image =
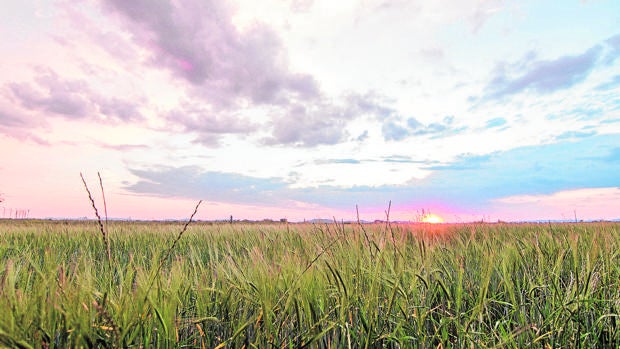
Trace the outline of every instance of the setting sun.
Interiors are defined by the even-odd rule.
[[[437,215],[433,214],[427,214],[422,218],[422,222],[427,223],[444,223],[444,219]]]

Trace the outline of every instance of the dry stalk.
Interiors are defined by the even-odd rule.
[[[162,257],[158,266],[150,281],[147,289],[147,293],[145,295],[145,302],[148,298],[148,295],[151,288],[152,287],[156,277],[162,269],[164,263],[170,256],[172,252],[192,221],[198,210],[198,209],[202,202],[202,200],[200,200],[195,207],[195,208],[189,219],[184,226],[172,244],[163,257]]]
[[[160,261],[160,265],[158,269],[159,272],[159,270],[163,264],[170,256],[173,250],[176,246],[178,242],[187,229],[189,225],[193,220],[193,219],[197,212],[199,207],[202,202],[202,200],[200,200],[197,204],[193,212],[188,221],[187,221],[175,240],[174,240],[172,245],[171,246],[168,250],[164,258]]]
[[[108,224],[108,219],[107,206],[104,189],[102,181],[102,178],[99,172],[97,172],[98,178],[99,176],[99,181],[101,190],[104,207],[105,221],[105,225],[107,228]]]
[[[107,233],[93,198],[86,182],[82,173],[80,171],[80,176],[86,190],[88,194],[89,199],[94,210],[96,215],[103,241],[105,249],[106,249],[108,262],[111,262],[111,251],[109,243],[107,237]],[[103,192],[103,185],[101,183],[102,192]],[[106,210],[106,218],[107,216],[107,208]],[[101,177],[99,176],[101,182]],[[104,204],[105,206],[105,201]]]

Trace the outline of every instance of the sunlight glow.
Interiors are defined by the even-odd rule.
[[[440,223],[444,223],[444,219],[437,215],[433,214],[427,214],[422,218],[422,222],[427,223],[433,223],[431,224]]]

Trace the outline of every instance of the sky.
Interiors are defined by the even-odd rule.
[[[102,215],[104,211],[98,172],[103,180],[108,217],[139,219],[183,219],[189,217],[198,201],[203,200],[196,219],[286,219],[294,221],[322,218],[376,220],[416,220],[429,211],[449,222],[597,219],[620,219],[620,1],[386,0],[133,0],[20,0],[0,3],[0,168],[1,218],[25,211],[32,218],[95,218],[79,173],[83,174]]]

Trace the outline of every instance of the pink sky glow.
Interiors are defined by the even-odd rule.
[[[435,1],[331,0],[295,1],[206,0],[117,1],[22,0],[0,3],[0,150],[0,218],[15,218],[15,212],[27,212],[30,218],[95,218],[79,175],[83,172],[102,210],[97,171],[103,178],[110,218],[187,219],[199,199],[204,201],[196,218],[204,220],[286,218],[291,221],[316,219],[357,220],[356,205],[362,221],[384,220],[391,201],[390,220],[415,221],[428,211],[449,222],[620,219],[620,31],[618,24],[620,1],[564,1],[561,8],[553,1],[439,0]]]

